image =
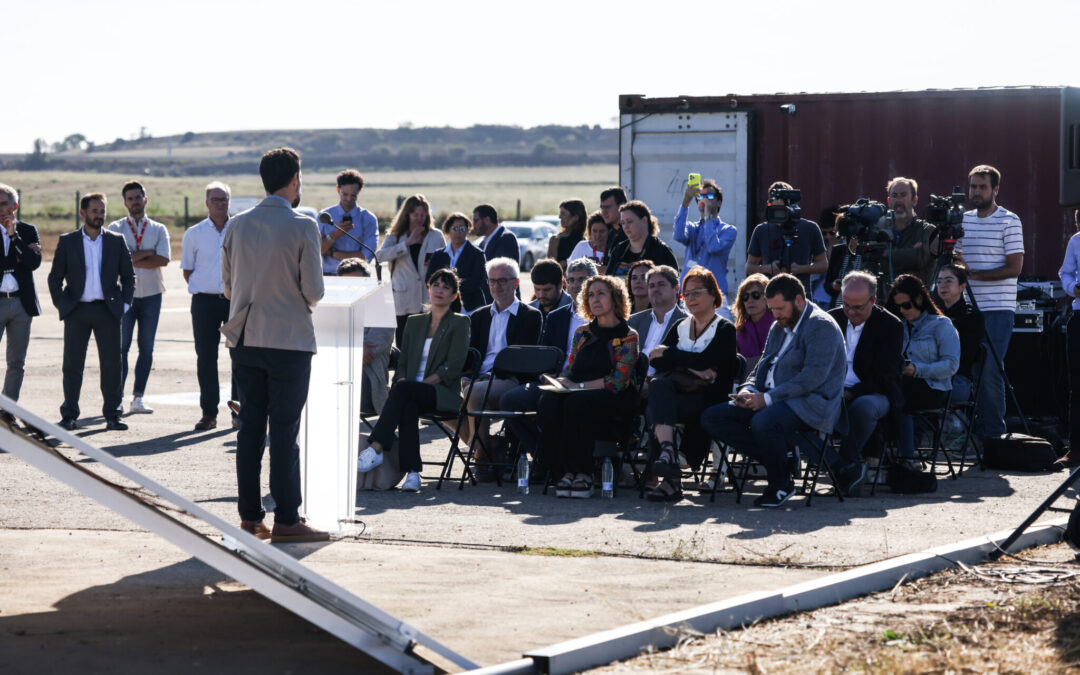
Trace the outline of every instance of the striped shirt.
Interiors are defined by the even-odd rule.
[[[999,206],[988,218],[980,218],[974,210],[966,212],[962,224],[964,235],[960,242],[964,259],[970,269],[978,271],[997,268],[1006,264],[1006,256],[1017,253],[1024,253],[1023,235],[1021,222],[1017,215]],[[976,298],[980,311],[1015,311],[1017,277],[993,281],[981,281],[971,280],[969,284]]]

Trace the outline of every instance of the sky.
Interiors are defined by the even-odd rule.
[[[619,94],[655,96],[852,91],[1035,85],[1080,85],[1079,2],[1067,0],[858,2],[734,2],[690,3],[667,0],[500,2],[430,2],[193,0],[179,3],[49,0],[6,4],[3,14],[7,37],[2,40],[11,98],[0,114],[0,153],[28,153],[39,136],[51,143],[77,132],[98,143],[136,136],[142,128],[154,136],[240,129],[340,128],[506,124],[528,127],[544,124],[617,126]]]

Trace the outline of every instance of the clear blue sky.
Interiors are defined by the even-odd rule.
[[[859,91],[1016,85],[1080,85],[1079,3],[1062,0],[879,3],[867,2],[602,2],[550,0],[542,2],[379,2],[202,0],[180,3],[58,0],[7,4],[3,14],[9,89],[17,99],[4,106],[0,152],[28,152],[37,136],[53,142],[77,131],[97,143],[132,137],[143,126],[154,135],[237,129],[383,127],[493,123],[532,126],[546,123],[615,125],[618,94],[637,93],[653,96],[776,92]]]

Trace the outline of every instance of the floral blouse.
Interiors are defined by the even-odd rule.
[[[574,337],[569,359],[562,375],[576,383],[603,378],[605,389],[610,393],[616,394],[625,391],[633,385],[635,369],[639,353],[639,342],[637,333],[623,320],[614,327],[603,328],[594,321],[579,328]]]

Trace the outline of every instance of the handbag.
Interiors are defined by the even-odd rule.
[[[710,383],[710,382],[697,376],[685,369],[677,369],[661,373],[658,377],[667,379],[672,382],[679,393],[699,393],[704,391]]]

